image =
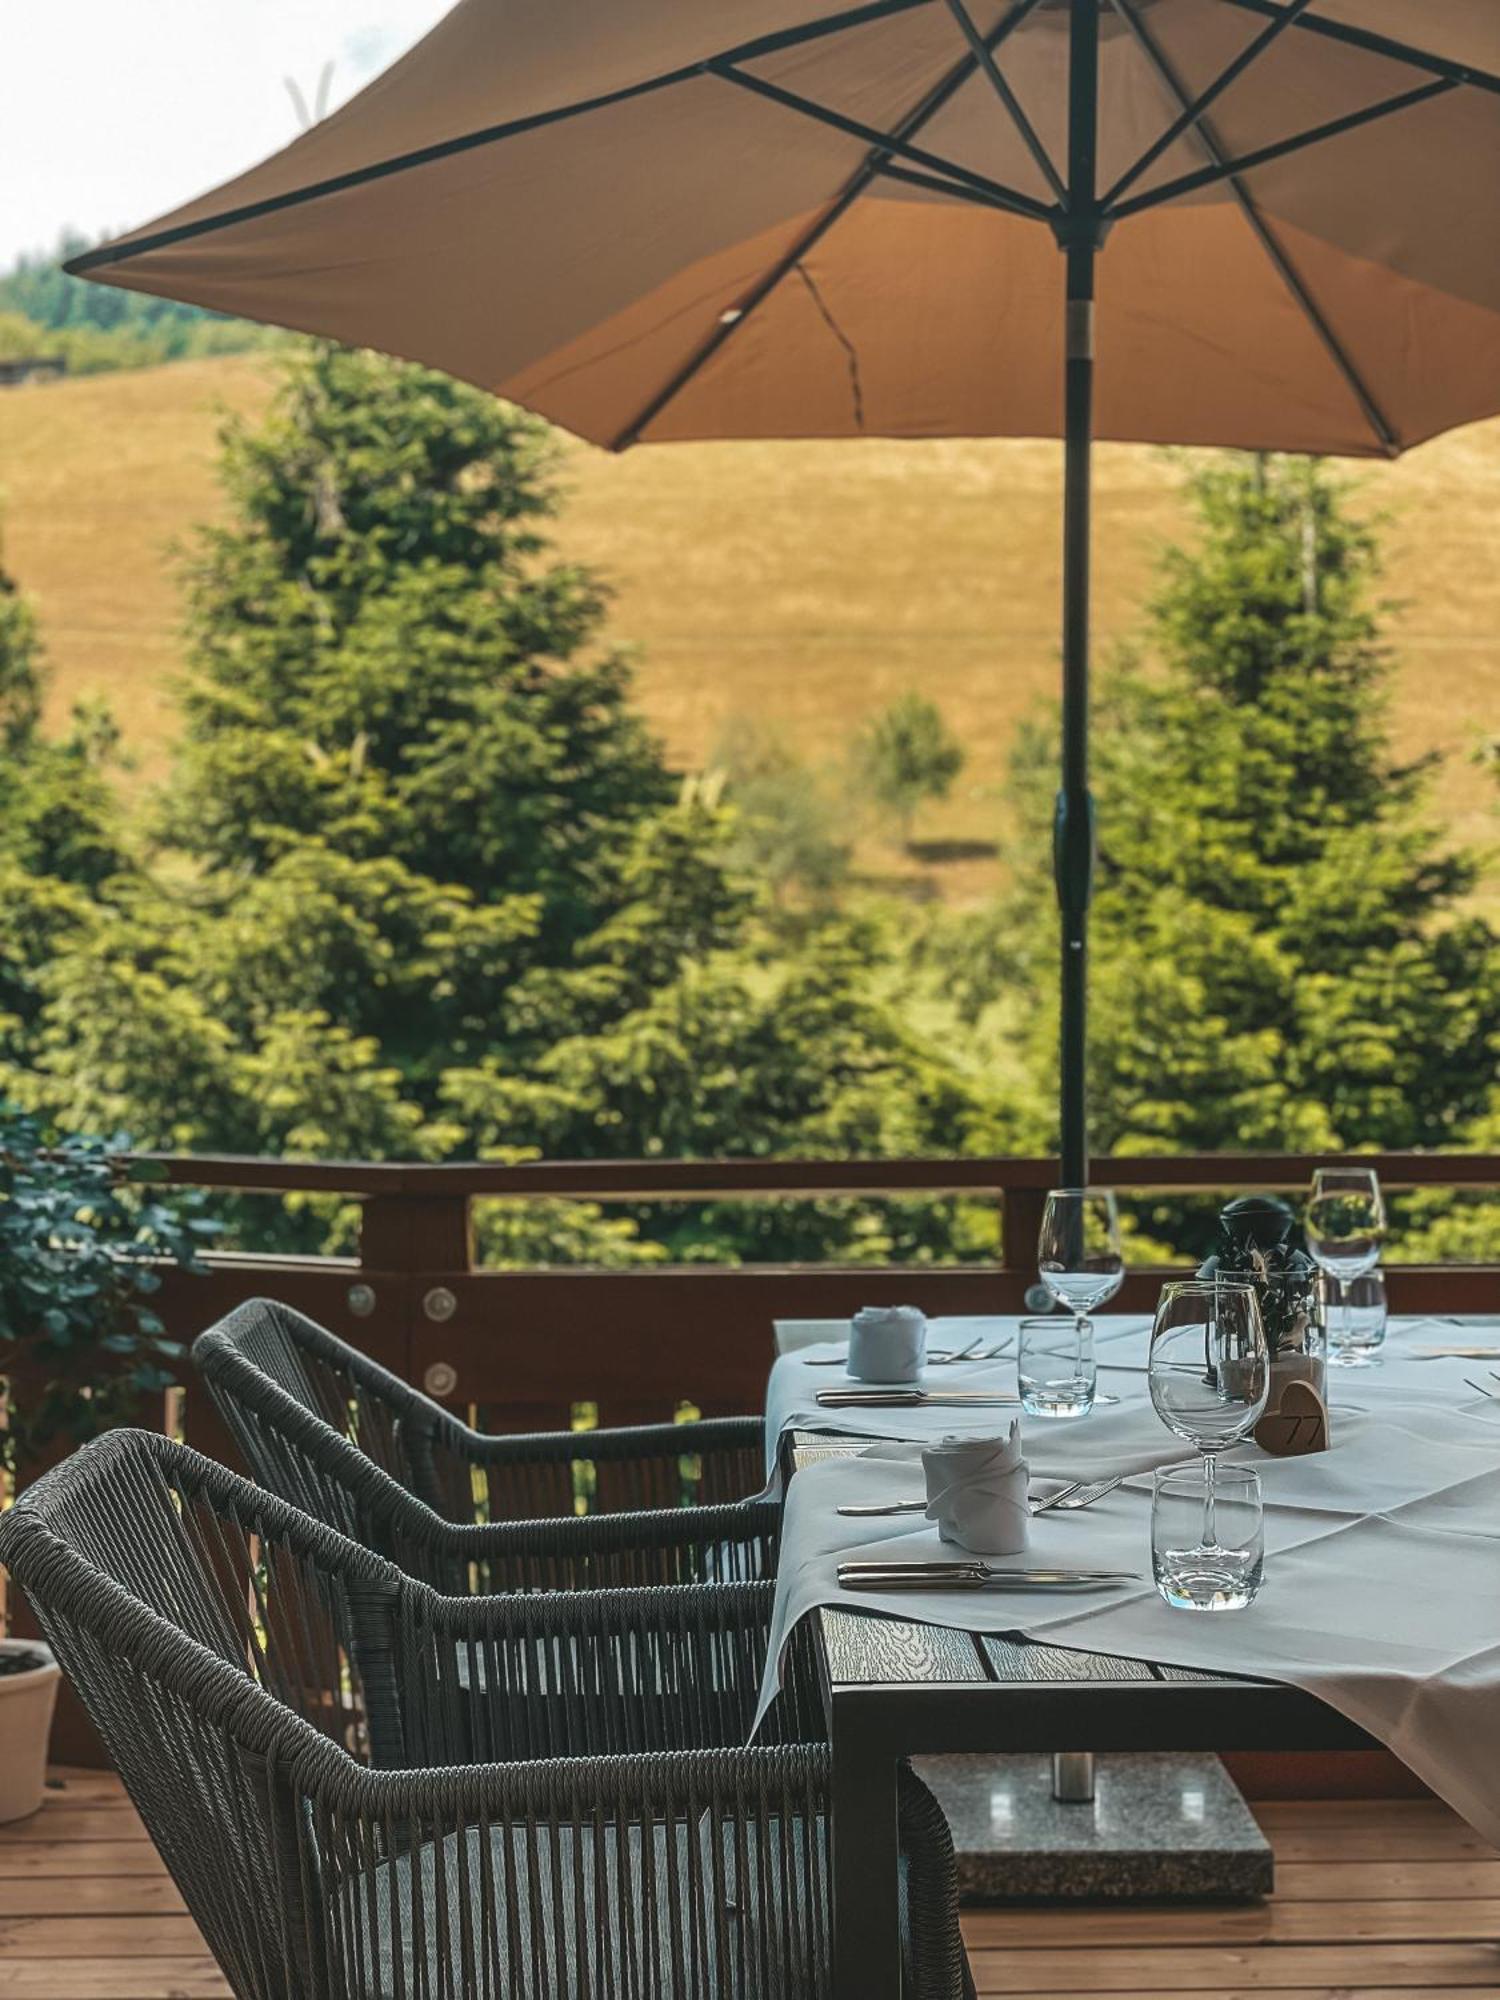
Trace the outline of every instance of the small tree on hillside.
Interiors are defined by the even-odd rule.
[[[1191,483],[1201,531],[1195,547],[1169,555],[1140,653],[1102,687],[1094,737],[1101,834],[1093,939],[1091,1076],[1095,1141],[1101,1147],[1152,1151],[1451,1144],[1484,1101],[1500,1014],[1495,936],[1464,904],[1478,872],[1475,857],[1448,849],[1424,810],[1429,767],[1393,757],[1384,718],[1389,662],[1379,636],[1376,537],[1350,510],[1346,488],[1323,468],[1300,461],[1217,460]],[[1036,1073],[1055,1074],[1055,920],[1046,857],[1054,762],[1038,731],[1019,749],[1015,784],[1026,822],[1010,852],[1020,880],[996,933],[1032,993]]]
[[[926,802],[947,797],[965,761],[965,751],[946,723],[936,704],[913,691],[902,695],[869,724],[856,746],[855,772],[866,792],[866,804],[873,810],[891,812],[898,824],[902,845],[910,845],[916,813]]]
[[[778,904],[797,891],[819,901],[829,898],[846,882],[852,850],[841,811],[819,774],[797,757],[779,733],[748,718],[735,718],[725,730],[712,759],[715,775],[720,773],[737,816],[735,850],[750,873],[766,882]]]

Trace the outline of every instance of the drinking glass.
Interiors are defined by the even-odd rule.
[[[1317,1170],[1305,1216],[1305,1228],[1309,1251],[1321,1270],[1338,1287],[1341,1306],[1330,1326],[1330,1363],[1345,1365],[1368,1365],[1372,1348],[1356,1341],[1348,1288],[1351,1282],[1372,1272],[1378,1263],[1387,1224],[1377,1176],[1372,1169],[1343,1167]]]
[[[1378,1267],[1362,1275],[1344,1282],[1337,1287],[1348,1323],[1348,1332],[1342,1344],[1350,1362],[1379,1365],[1378,1351],[1385,1341],[1388,1322],[1388,1304],[1384,1275]]]
[[[1044,1286],[1059,1303],[1074,1314],[1081,1341],[1089,1313],[1112,1298],[1123,1284],[1124,1268],[1118,1211],[1114,1194],[1109,1190],[1062,1189],[1050,1191],[1046,1199],[1038,1246],[1039,1275]]]
[[[1233,1608],[1233,1580],[1226,1581],[1225,1559],[1217,1522],[1218,1454],[1248,1435],[1265,1410],[1269,1389],[1269,1357],[1257,1293],[1250,1283],[1218,1278],[1189,1280],[1164,1286],[1154,1321],[1147,1373],[1153,1405],[1164,1424],[1198,1451],[1203,1461],[1202,1479],[1191,1481],[1199,1494],[1200,1518],[1197,1539],[1173,1544],[1180,1574],[1202,1578],[1203,1608]]]
[[[1163,1468],[1155,1474],[1151,1522],[1153,1575],[1160,1595],[1172,1608],[1207,1611],[1241,1609],[1254,1602],[1264,1571],[1264,1523],[1260,1482],[1254,1467],[1233,1465],[1217,1468],[1215,1484],[1213,1543],[1205,1543],[1201,1533],[1203,1498],[1196,1467]]]
[[[1027,1414],[1047,1418],[1062,1418],[1088,1414],[1092,1409],[1098,1384],[1092,1325],[1086,1318],[1049,1317],[1023,1319],[1019,1325],[1017,1346],[1018,1386],[1022,1410]]]

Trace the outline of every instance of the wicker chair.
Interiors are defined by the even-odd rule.
[[[491,1435],[475,1432],[412,1387],[298,1312],[272,1300],[251,1300],[197,1339],[192,1356],[255,1476],[280,1497],[450,1595],[489,1594],[518,1589],[746,1580],[773,1574],[781,1511],[776,1501],[740,1498],[763,1479],[763,1427],[759,1419],[726,1419],[608,1431]],[[576,1515],[576,1481],[589,1485],[590,1513]]]
[[[743,1747],[768,1633],[772,1585],[760,1583],[496,1599],[447,1599],[188,1449],[154,1434],[121,1430],[94,1442],[33,1486],[0,1522],[0,1558],[27,1592],[238,2000],[815,2000],[829,1991],[829,1760],[805,1653],[794,1657],[766,1740]],[[919,2000],[957,2000],[970,1990],[958,1927],[952,1845],[932,1797],[908,1775],[902,1809],[907,1991]]]

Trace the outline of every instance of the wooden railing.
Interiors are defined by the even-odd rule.
[[[296,1162],[214,1156],[153,1156],[173,1184],[274,1195],[318,1193],[348,1197],[360,1207],[359,1252],[351,1259],[217,1256],[207,1277],[170,1277],[163,1302],[171,1329],[185,1339],[245,1296],[269,1293],[297,1306],[455,1407],[477,1406],[497,1428],[565,1424],[572,1404],[588,1399],[606,1424],[663,1418],[687,1398],[708,1414],[753,1409],[762,1401],[774,1317],[844,1316],[872,1299],[898,1297],[936,1313],[1021,1310],[1035,1277],[1035,1247],[1043,1202],[1058,1170],[1047,1157],[890,1161],[541,1162],[519,1165]],[[993,1197],[1001,1212],[999,1266],[871,1267],[794,1266],[484,1269],[476,1265],[471,1210],[475,1200],[576,1200],[602,1204],[957,1195]],[[1094,1180],[1132,1195],[1227,1195],[1252,1189],[1298,1191],[1334,1156],[1225,1155],[1101,1159]],[[1393,1309],[1444,1312],[1500,1310],[1499,1259],[1483,1266],[1390,1266]],[[1362,1154],[1388,1189],[1500,1190],[1498,1155]],[[1166,1272],[1155,1267],[1130,1273],[1120,1302],[1127,1310],[1150,1307]],[[210,1447],[222,1443],[198,1398],[189,1397],[189,1433]]]

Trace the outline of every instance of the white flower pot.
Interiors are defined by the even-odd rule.
[[[0,1640],[0,1654],[30,1653],[42,1655],[45,1663],[29,1671],[0,1674],[0,1824],[34,1814],[43,1803],[50,1731],[61,1673],[49,1648],[39,1641],[27,1640]]]

